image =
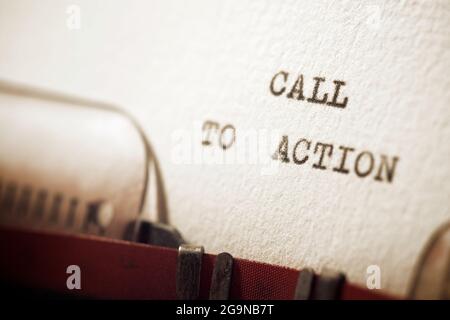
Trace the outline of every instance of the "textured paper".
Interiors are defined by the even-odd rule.
[[[327,267],[345,271],[351,281],[366,285],[366,268],[373,264],[381,267],[381,288],[396,294],[406,294],[420,251],[431,233],[450,218],[449,124],[450,84],[450,3],[446,1],[171,1],[107,1],[77,1],[81,14],[80,30],[67,27],[69,1],[5,1],[0,1],[0,78],[117,104],[137,118],[148,136],[159,159],[168,197],[169,219],[189,241],[204,245],[207,252],[227,251],[235,256],[298,268],[309,266],[318,270]],[[289,136],[352,146],[358,149],[398,156],[400,160],[392,184],[291,165],[280,165],[276,174],[261,174],[267,164],[218,165],[179,163],[173,155],[180,143],[180,132],[192,133],[192,145],[201,144],[201,125],[207,119],[224,124],[231,123],[238,129],[266,130]],[[342,110],[299,102],[271,95],[268,87],[273,76],[280,70],[346,81],[345,94],[349,99],[348,106]],[[240,143],[238,131],[235,147]]]

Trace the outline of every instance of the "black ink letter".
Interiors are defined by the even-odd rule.
[[[279,75],[282,75],[284,80],[284,83],[286,83],[287,79],[289,74],[287,72],[281,71],[274,75],[274,76],[271,81],[270,85],[270,89],[271,93],[275,96],[279,96],[285,92],[286,88],[284,85],[281,90],[277,91],[274,88],[274,83],[276,79]]]
[[[346,83],[343,81],[336,80],[332,82],[336,83],[335,84],[335,90],[334,94],[333,99],[332,101],[327,103],[327,105],[334,106],[332,107],[344,108],[346,107],[348,100],[348,99],[346,96],[342,102],[339,102],[337,101],[340,89],[341,86],[345,86]]]
[[[219,142],[223,149],[225,150],[232,146],[235,141],[236,137],[236,134],[235,129],[232,125],[228,124],[229,125],[224,126],[220,133]],[[231,131],[231,138],[229,142],[227,143],[225,143],[223,138],[225,134],[225,130],[226,132],[227,130]]]
[[[287,98],[294,99],[295,97],[295,95],[297,95],[296,99],[299,100],[304,100],[303,89],[303,75],[299,74],[301,75],[299,76],[291,90],[287,96]]]
[[[299,145],[303,142],[306,144],[306,150],[308,150],[310,149],[311,141],[309,141],[305,139],[300,139],[296,144],[294,147],[293,152],[293,162],[300,165],[305,163],[308,159],[309,158],[308,155],[306,155],[300,160],[298,159],[296,155],[296,151]]]
[[[280,160],[283,162],[287,163],[290,161],[288,155],[288,136],[284,135],[286,136],[283,136],[278,148],[277,152],[274,154],[272,158],[275,160],[281,159]],[[280,159],[279,157],[280,155]]]
[[[323,165],[323,161],[326,150],[328,150],[328,157],[331,157],[332,155],[333,149],[333,145],[329,144],[326,144],[318,142],[315,147],[314,153],[315,155],[318,151],[320,146],[321,148],[321,153],[319,161],[317,164],[313,164],[313,168],[324,170],[326,169],[326,166]]]
[[[393,179],[397,162],[400,159],[397,157],[393,157],[391,166],[389,166],[388,160],[387,156],[383,155],[381,155],[382,162],[381,163],[379,167],[377,175],[375,176],[375,180],[380,181],[384,181],[381,177],[383,169],[384,168],[386,168],[386,177],[388,182],[391,183]]]
[[[316,103],[320,104],[324,104],[327,102],[328,94],[326,93],[325,92],[322,99],[318,99],[318,97],[317,97],[319,89],[320,83],[325,81],[325,78],[319,77],[315,77],[312,79],[316,80],[315,87],[314,85],[313,93],[312,97],[307,99],[308,102]]]
[[[202,142],[203,145],[210,145],[211,143],[210,138],[211,130],[213,129],[217,131],[219,127],[219,125],[217,122],[206,120],[203,125],[202,130],[204,132],[204,136]]]
[[[347,156],[348,151],[354,151],[354,149],[349,147],[340,146],[339,149],[343,150],[340,166],[340,167],[333,168],[333,171],[345,174],[349,174],[349,170],[345,168],[345,164]]]
[[[360,177],[365,177],[370,174],[373,169],[374,163],[374,159],[373,154],[368,151],[364,151],[358,155],[355,161],[355,173]],[[368,169],[364,172],[361,172],[359,168],[359,163],[361,159],[364,155],[368,155],[370,160],[370,165]]]

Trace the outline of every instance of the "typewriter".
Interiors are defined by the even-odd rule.
[[[328,300],[415,299],[448,300],[450,296],[450,110],[450,75],[450,3],[443,1],[369,1],[357,2],[305,1],[286,2],[264,1],[115,1],[37,2],[0,0],[0,280],[2,287],[19,296],[66,297],[93,299],[218,300]]]

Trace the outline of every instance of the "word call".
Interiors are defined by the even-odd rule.
[[[289,99],[293,99],[310,103],[321,104],[332,107],[341,108],[346,108],[348,101],[348,97],[341,97],[341,88],[345,86],[346,82],[339,80],[333,80],[334,88],[333,92],[325,92],[321,89],[327,80],[323,77],[313,77],[312,79],[314,84],[312,92],[305,92],[306,90],[305,78],[303,74],[291,77],[291,73],[284,71],[280,71],[272,77],[269,88],[272,95],[277,96],[285,95]]]

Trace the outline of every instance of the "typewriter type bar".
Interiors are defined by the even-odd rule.
[[[315,278],[315,274],[313,270],[309,268],[304,268],[306,269],[302,269],[299,273],[299,276],[297,282],[294,298],[294,300],[309,300],[311,297],[312,292]]]
[[[181,300],[193,300],[198,299],[199,295],[201,274],[202,261],[204,250],[203,246],[187,245],[181,245],[178,251],[176,287],[177,298]]]
[[[210,292],[209,297],[210,300],[228,300],[230,292],[232,276],[233,266],[233,257],[228,253],[224,252],[217,255],[214,267],[212,276]]]
[[[345,276],[343,273],[328,269],[325,269],[316,279],[314,283],[314,287],[312,293],[312,300],[336,300],[340,299],[343,287],[345,283]]]

